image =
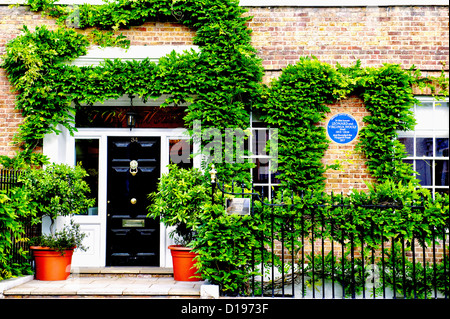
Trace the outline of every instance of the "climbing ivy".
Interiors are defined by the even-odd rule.
[[[61,124],[73,133],[75,129],[73,125],[74,114],[80,106],[117,98],[125,94],[134,94],[146,100],[166,94],[168,98],[162,106],[191,102],[185,118],[187,128],[192,133],[194,120],[200,120],[203,132],[212,127],[224,132],[226,128],[247,129],[251,104],[259,108],[266,123],[279,129],[279,160],[280,178],[289,186],[299,190],[323,185],[325,168],[320,160],[328,144],[324,129],[315,124],[323,120],[328,109],[326,105],[353,93],[359,94],[372,114],[364,119],[366,125],[361,131],[357,149],[366,154],[368,167],[373,176],[382,181],[388,176],[396,180],[412,180],[411,167],[400,160],[405,156],[404,146],[396,140],[396,131],[413,129],[414,120],[409,109],[411,104],[417,102],[412,93],[412,86],[436,88],[428,78],[422,78],[417,71],[403,69],[398,65],[385,65],[380,68],[361,68],[360,63],[346,68],[339,65],[333,67],[316,59],[302,58],[297,64],[286,67],[279,79],[274,80],[264,96],[261,83],[263,73],[261,63],[250,43],[251,30],[245,24],[252,17],[243,17],[244,10],[236,0],[205,0],[201,1],[179,0],[121,0],[100,5],[61,6],[54,4],[55,0],[28,0],[31,11],[40,11],[57,19],[58,28],[52,32],[45,26],[38,27],[32,32],[24,25],[21,35],[9,42],[1,66],[7,70],[9,78],[18,93],[17,106],[25,118],[15,139],[29,155],[47,133],[58,132],[57,124]],[[65,63],[87,53],[90,43],[128,47],[129,41],[121,34],[116,36],[114,31],[141,24],[147,21],[176,21],[196,30],[193,42],[201,47],[201,53],[191,51],[181,54],[171,53],[156,64],[147,59],[140,62],[133,61],[107,60],[98,67],[78,67]],[[245,162],[218,164],[219,178],[225,179],[233,177],[239,180],[249,180],[248,170],[253,164]],[[86,36],[66,27],[66,24],[81,29],[94,27],[105,31],[93,30]],[[447,94],[448,80],[441,76],[438,81],[442,93]],[[210,141],[202,139],[203,147]]]
[[[365,126],[360,130],[360,140],[356,148],[362,150],[367,158],[366,164],[372,175],[380,181],[392,180],[396,182],[417,181],[413,174],[412,166],[402,161],[406,156],[405,146],[398,139],[398,131],[406,131],[413,130],[416,123],[411,107],[415,103],[420,103],[414,96],[412,87],[418,80],[411,70],[404,70],[398,65],[385,65],[380,68],[367,68],[361,78],[362,97],[366,107],[372,115],[364,117]]]
[[[285,68],[279,78],[273,81],[268,91],[266,104],[259,104],[259,108],[262,114],[262,120],[269,125],[278,129],[278,169],[280,173],[279,179],[295,190],[313,188],[317,185],[323,184],[325,168],[322,162],[323,155],[328,146],[325,129],[315,125],[325,119],[325,113],[330,111],[326,105],[336,100],[342,94],[340,90],[345,80],[333,67],[316,59],[302,58],[296,65],[290,65]]]
[[[397,139],[399,131],[407,131],[414,129],[415,121],[411,106],[419,102],[414,96],[412,87],[415,85],[419,87],[433,86],[430,80],[422,78],[420,73],[412,68],[406,71],[396,64],[386,64],[379,68],[362,68],[359,60],[354,66],[344,67],[338,64],[334,67],[315,58],[302,58],[294,65],[290,65],[285,68],[279,78],[273,80],[267,92],[266,103],[257,104],[262,116],[262,120],[272,127],[276,127],[279,131],[278,161],[279,179],[290,188],[298,191],[325,187],[323,172],[335,166],[324,166],[322,159],[329,144],[324,127],[316,125],[324,119],[329,109],[327,105],[352,94],[358,94],[371,114],[363,118],[365,125],[359,132],[359,141],[356,146],[356,151],[362,151],[367,159],[366,163],[371,175],[381,182],[388,180],[407,183],[411,181],[417,183],[411,165],[402,161],[406,156],[405,146]],[[445,81],[440,81],[443,86],[442,94],[447,94]]]
[[[54,31],[49,31],[46,26],[37,27],[33,33],[24,26],[22,34],[8,43],[2,66],[7,70],[10,80],[18,93],[17,108],[22,111],[25,118],[15,141],[26,149],[33,149],[42,139],[45,134],[58,131],[55,125],[60,124],[73,133],[73,116],[82,104],[90,104],[120,97],[125,94],[135,94],[145,100],[167,94],[168,98],[162,106],[191,102],[185,120],[187,128],[192,132],[194,120],[200,120],[203,131],[213,126],[222,132],[227,128],[247,129],[249,121],[250,100],[260,91],[262,76],[262,66],[254,48],[250,44],[250,31],[245,24],[250,18],[242,16],[245,10],[234,0],[218,1],[125,1],[111,2],[98,6],[84,5],[73,7],[53,5],[54,0],[28,0],[32,11],[42,11],[56,18],[60,26]],[[96,67],[78,67],[64,63],[85,54],[89,45],[89,39],[121,46],[128,45],[122,34],[115,37],[110,33],[91,32],[87,37],[64,26],[65,22],[81,28],[94,27],[107,30],[116,30],[154,20],[179,22],[195,30],[194,43],[201,47],[201,53],[191,51],[180,54],[173,53],[160,59],[158,64],[146,60],[139,62],[108,60]],[[217,167],[219,176],[226,179],[232,176],[239,180],[249,180],[249,169],[252,163],[226,163]],[[209,142],[204,140],[203,145]]]
[[[215,127],[223,134],[226,128],[246,129],[249,124],[249,114],[252,106],[259,110],[268,126],[279,128],[279,178],[296,191],[309,188],[323,189],[325,168],[321,160],[328,145],[325,130],[317,125],[329,110],[326,105],[351,94],[360,95],[372,115],[363,118],[366,125],[360,132],[358,147],[368,158],[367,165],[373,176],[381,180],[391,177],[396,180],[407,181],[411,179],[411,167],[400,161],[405,155],[404,146],[395,140],[397,130],[413,129],[414,121],[409,108],[414,101],[411,85],[434,87],[428,79],[421,79],[420,74],[412,70],[403,70],[399,65],[386,65],[380,68],[362,68],[358,62],[352,67],[332,66],[312,58],[303,58],[295,65],[286,67],[279,78],[266,88],[261,84],[263,72],[262,64],[250,42],[251,31],[246,24],[252,17],[243,17],[245,11],[236,0],[119,0],[96,6],[85,4],[78,6],[55,5],[56,0],[26,0],[32,11],[40,11],[56,19],[58,27],[53,31],[42,25],[33,31],[24,26],[21,34],[6,45],[6,53],[1,64],[18,94],[16,108],[22,112],[24,120],[14,141],[25,150],[16,165],[26,163],[25,156],[30,156],[45,134],[58,131],[58,123],[73,133],[76,129],[73,125],[74,115],[80,107],[131,94],[146,100],[164,95],[168,96],[163,105],[189,103],[185,119],[187,130],[193,133],[195,119],[201,121],[202,132]],[[197,248],[203,246],[204,273],[218,282],[228,284],[227,280],[232,277],[233,283],[227,288],[234,291],[247,282],[249,254],[240,260],[228,245],[236,245],[239,249],[257,247],[256,235],[264,230],[247,217],[225,216],[221,205],[212,205],[207,209]],[[200,52],[188,51],[181,54],[174,52],[160,59],[157,65],[148,59],[136,61],[106,60],[98,66],[78,67],[67,63],[86,53],[91,44],[128,47],[130,42],[118,31],[147,21],[161,21],[178,22],[196,31],[193,42],[201,48]],[[231,179],[248,181],[251,163],[225,163],[216,166],[220,181]],[[439,83],[446,95],[448,81],[440,77]],[[67,26],[79,29],[96,28],[85,35]],[[211,141],[202,140],[203,146]]]

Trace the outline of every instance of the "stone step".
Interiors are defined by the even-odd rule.
[[[106,276],[135,277],[173,277],[173,268],[153,267],[128,267],[116,266],[114,267],[72,267],[71,272],[71,276],[88,277],[93,276],[97,277]]]
[[[3,291],[3,298],[181,298],[185,297],[192,298],[200,298],[201,290],[201,286],[206,283],[202,281],[183,282],[174,280],[172,269],[168,268],[150,267],[104,267],[100,268],[74,268],[68,279],[63,281],[46,281],[32,280],[18,285]]]

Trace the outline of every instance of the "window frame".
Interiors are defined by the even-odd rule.
[[[258,142],[252,142],[256,135],[254,131],[268,132],[268,133],[265,145],[267,145],[267,141],[270,141],[272,137],[272,132],[269,127],[255,127],[254,124],[257,123],[263,123],[258,120],[258,116],[251,112],[250,119],[250,130],[251,134],[249,138],[248,145],[248,150],[251,155],[246,158],[250,161],[256,165],[256,160],[260,159],[261,160],[267,161],[268,167],[268,177],[267,182],[254,182],[254,172],[255,167],[250,170],[252,185],[254,188],[267,187],[268,191],[268,194],[264,193],[264,197],[270,201],[272,200],[272,190],[273,188],[281,186],[281,183],[274,181],[277,172],[271,172],[273,165],[273,154],[254,154],[254,146]],[[273,194],[277,194],[274,190]]]
[[[431,185],[421,185],[422,188],[429,189],[432,193],[434,195],[436,191],[442,191],[449,192],[448,179],[447,181],[447,185],[436,185],[436,161],[449,161],[449,156],[437,156],[436,147],[436,138],[449,138],[449,128],[444,129],[440,128],[435,129],[431,124],[430,127],[416,129],[412,131],[398,131],[398,138],[413,138],[413,154],[404,158],[404,161],[408,162],[412,161],[413,165],[413,170],[417,173],[417,165],[418,161],[423,160],[430,161],[432,169],[431,172]],[[417,154],[417,138],[432,138],[433,144],[433,152],[432,156],[427,156],[423,155],[419,156]],[[437,100],[432,97],[416,97],[422,103],[432,103],[432,111],[431,122],[434,123],[435,117],[436,105],[440,103],[449,103],[449,99],[447,98],[441,100]],[[412,108],[416,116],[417,110],[418,104],[414,104]]]

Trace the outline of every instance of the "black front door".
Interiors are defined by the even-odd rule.
[[[108,137],[108,170],[107,203],[107,254],[106,265],[111,266],[159,266],[159,220],[147,218],[147,207],[150,203],[148,198],[148,194],[157,190],[157,183],[160,176],[160,137]]]

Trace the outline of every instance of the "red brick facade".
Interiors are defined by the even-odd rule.
[[[449,52],[449,12],[447,6],[399,6],[392,7],[251,7],[246,15],[253,16],[247,25],[253,30],[252,43],[261,58],[266,74],[264,82],[269,83],[271,79],[277,77],[283,68],[298,61],[299,57],[314,55],[320,60],[334,65],[338,63],[345,66],[353,64],[359,59],[363,66],[379,66],[385,63],[398,63],[407,68],[414,64],[423,71],[434,73],[438,72],[444,67],[448,72]],[[334,160],[341,160],[343,171],[327,171],[327,190],[341,190],[346,192],[352,188],[365,188],[364,181],[370,180],[362,156],[353,152],[356,140],[345,146],[331,145],[324,158],[324,163],[332,164]],[[192,45],[193,31],[181,25],[172,23],[147,23],[141,26],[120,31],[131,41],[131,45]],[[0,155],[14,155],[16,148],[11,144],[12,138],[22,118],[18,111],[14,110],[15,97],[4,70],[0,68]],[[23,23],[32,30],[36,26],[45,24],[53,28],[55,24],[54,20],[42,17],[40,13],[33,13],[25,6],[10,8],[6,5],[0,5],[0,55],[5,52],[6,43],[19,35]],[[361,128],[362,119],[367,113],[361,101],[355,96],[330,106],[332,110],[327,119],[336,113],[349,112],[356,118]]]

